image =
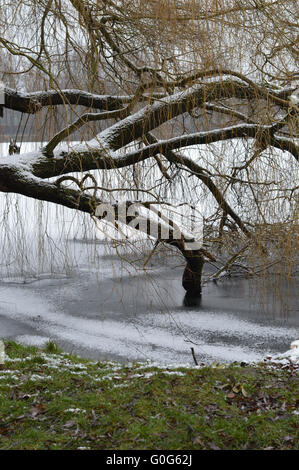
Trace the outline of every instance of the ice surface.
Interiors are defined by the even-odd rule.
[[[84,351],[84,355],[92,357],[120,358],[130,360],[149,360],[164,364],[192,363],[190,347],[194,347],[199,360],[224,362],[261,360],[265,355],[277,352],[275,343],[289,345],[297,333],[295,328],[268,326],[263,326],[256,322],[244,320],[226,312],[213,312],[187,311],[178,308],[175,312],[166,311],[162,314],[158,312],[144,312],[132,316],[123,314],[121,300],[118,306],[119,312],[106,310],[104,305],[105,314],[93,310],[95,303],[89,303],[88,295],[85,299],[86,310],[79,315],[71,312],[71,308],[66,309],[64,305],[73,305],[75,292],[80,298],[89,282],[97,282],[90,277],[82,285],[82,277],[71,278],[71,287],[66,280],[59,280],[51,286],[44,285],[42,290],[39,282],[21,286],[4,284],[0,285],[0,314],[33,329],[36,332],[31,335],[17,335],[16,340],[25,344],[42,345],[50,339],[72,351]],[[109,278],[111,270],[107,267],[102,279]],[[59,306],[59,290],[65,303]],[[267,344],[267,350],[263,344]]]

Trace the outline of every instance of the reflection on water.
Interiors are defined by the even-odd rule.
[[[200,307],[202,299],[202,295],[195,295],[187,293],[186,293],[183,300],[183,305],[186,307]]]

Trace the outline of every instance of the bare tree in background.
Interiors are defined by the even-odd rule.
[[[288,275],[294,271],[294,255],[297,243],[296,194],[298,187],[298,69],[298,3],[290,0],[212,0],[205,2],[197,0],[104,1],[96,0],[28,0],[1,2],[0,37],[0,77],[6,85],[4,108],[35,116],[42,140],[44,127],[50,136],[40,152],[0,160],[0,190],[58,204],[96,216],[96,207],[114,193],[138,194],[144,207],[163,201],[166,196],[178,194],[189,205],[210,201],[205,217],[205,245],[199,250],[190,250],[185,244],[193,238],[183,235],[175,240],[171,221],[167,244],[179,250],[187,261],[182,283],[188,292],[200,293],[203,262],[208,260],[217,266],[215,279],[238,263],[247,274],[256,274],[276,262],[272,255],[286,262]],[[116,175],[109,188],[102,185],[101,174],[108,171]],[[219,248],[225,246],[229,256],[222,263],[218,261]],[[251,266],[240,262],[251,253],[253,257]],[[71,145],[74,135],[83,142],[79,145]],[[257,259],[257,251],[264,257],[262,264]],[[70,144],[61,149],[62,141]],[[127,201],[127,207],[137,199]]]

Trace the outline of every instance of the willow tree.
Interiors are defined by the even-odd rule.
[[[211,0],[204,2],[197,0],[115,0],[13,0],[1,5],[0,34],[2,80],[5,84],[3,107],[34,117],[42,130],[40,140],[47,138],[39,152],[0,159],[0,190],[62,205],[101,218],[96,208],[105,201],[105,195],[122,192],[123,176],[119,169],[132,170],[129,188],[126,180],[127,196],[137,193],[144,208],[160,201],[179,187],[181,201],[191,204],[209,198],[210,204],[204,216],[206,227],[211,226],[213,231],[206,232],[206,247],[190,250],[188,243],[193,238],[181,232],[180,238],[174,238],[174,224],[168,218],[169,238],[162,240],[180,251],[187,261],[182,283],[187,291],[200,293],[202,265],[207,258],[214,260],[223,237],[238,235],[238,248],[216,274],[223,272],[253,245],[258,245],[261,226],[269,237],[269,227],[278,227],[293,234],[296,212],[296,183],[294,179],[298,157],[298,101],[296,90],[298,49],[298,6],[295,0]],[[101,172],[109,171],[116,175],[106,193],[101,184]],[[136,202],[136,197],[126,201],[127,208]],[[167,219],[158,211],[161,224]],[[159,227],[156,243],[162,241]],[[130,223],[132,217],[128,216],[124,223]],[[115,200],[114,207],[117,215],[118,206]],[[81,144],[71,143],[80,138]],[[140,223],[135,229],[143,230]]]

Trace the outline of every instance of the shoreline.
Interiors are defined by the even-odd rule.
[[[299,382],[298,371],[288,365],[280,367],[262,364],[252,365],[243,363],[226,366],[217,363],[207,366],[187,368],[158,368],[154,365],[135,363],[124,365],[110,362],[88,361],[59,351],[54,343],[49,343],[42,349],[21,346],[7,341],[6,350],[11,360],[0,366],[0,449],[53,450],[136,450],[150,449],[181,450],[220,450],[261,449],[282,450],[299,449],[299,408],[296,400]]]

